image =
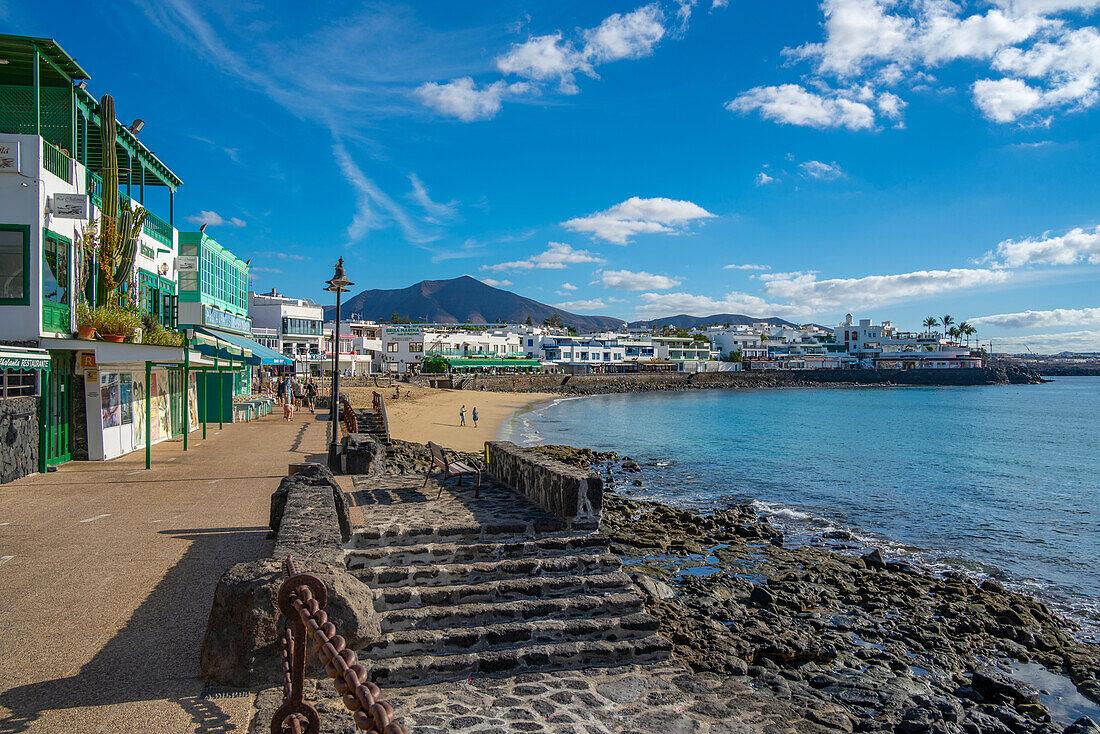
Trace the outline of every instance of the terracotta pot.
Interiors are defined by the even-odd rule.
[[[109,342],[120,343],[124,342],[126,336],[120,335],[116,335],[102,334],[104,340]]]
[[[90,325],[78,327],[78,339],[90,340],[94,339],[96,331],[95,327]]]

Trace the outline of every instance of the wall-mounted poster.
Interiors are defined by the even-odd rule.
[[[119,375],[119,388],[121,415],[121,425],[130,425],[133,421],[133,406],[132,375],[128,373],[123,373]]]
[[[151,377],[151,430],[152,440],[158,441],[168,437],[171,429],[170,424],[169,387],[167,375],[158,375],[154,373]]]
[[[100,378],[101,402],[101,422],[104,429],[115,427],[121,425],[121,414],[118,373],[101,373]]]
[[[194,429],[198,427],[199,422],[197,396],[197,387],[196,374],[192,371],[189,375],[189,382],[187,390],[188,408],[188,429]]]
[[[133,376],[132,388],[133,396],[134,434],[135,442],[138,446],[145,443],[145,383],[143,375]]]

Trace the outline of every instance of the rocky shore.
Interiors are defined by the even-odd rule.
[[[602,528],[650,598],[649,610],[661,619],[661,632],[674,643],[676,656],[699,675],[716,675],[745,685],[826,731],[958,734],[1100,734],[1100,727],[1084,714],[1100,712],[1100,646],[1079,641],[1076,626],[1036,599],[1010,591],[992,579],[979,583],[957,572],[936,575],[873,550],[859,554],[857,543],[848,552],[815,546],[787,547],[783,533],[745,504],[705,514],[627,497],[636,463],[613,454],[550,446],[538,450],[578,466],[613,469],[613,477],[627,477],[626,488],[606,493]],[[842,547],[846,539],[840,530],[834,539]]]

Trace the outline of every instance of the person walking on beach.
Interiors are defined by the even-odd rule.
[[[459,426],[463,428],[466,424],[465,412],[466,413],[465,405],[460,406],[460,421]]]
[[[472,416],[473,426],[477,429],[478,421],[478,411],[475,405],[472,409]]]

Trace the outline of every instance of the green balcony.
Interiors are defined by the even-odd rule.
[[[46,170],[68,183],[72,183],[73,170],[72,159],[58,148],[43,138],[43,163]]]

